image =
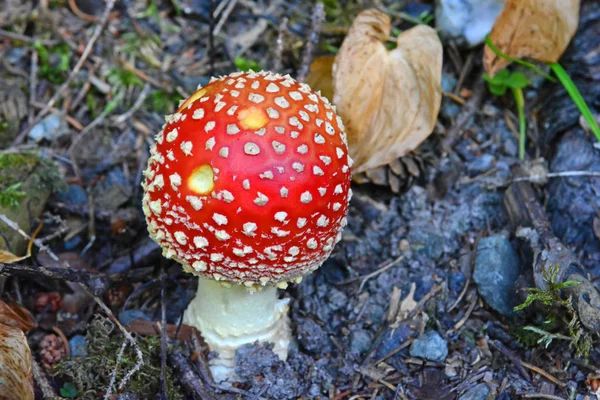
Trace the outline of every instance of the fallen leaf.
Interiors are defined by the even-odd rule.
[[[424,25],[418,25],[398,35],[396,49],[388,51],[385,45],[388,39],[391,27],[389,17],[373,8],[362,12],[358,15],[348,33],[336,57],[333,68],[334,103],[346,127],[351,157],[355,160],[353,172],[357,173],[383,165],[412,151],[431,133],[435,125],[441,102],[442,45],[434,29]]]
[[[335,56],[322,56],[314,59],[310,66],[310,70],[307,79],[307,83],[313,90],[320,91],[321,95],[332,101],[333,99],[333,91],[332,70],[333,64],[335,60]]]
[[[567,47],[577,29],[579,16],[580,0],[507,0],[505,7],[497,19],[490,34],[491,42],[503,53],[515,59],[530,58],[544,62],[557,62]],[[492,76],[507,66],[510,61],[495,54],[490,47],[486,46],[484,50],[484,66],[487,73]]]
[[[32,355],[23,330],[28,330],[36,326],[35,321],[30,313],[25,309],[17,305],[9,305],[0,300],[0,399],[5,400],[34,400],[34,394],[32,364]]]
[[[31,237],[29,241],[26,254],[23,256],[18,256],[7,250],[0,250],[0,263],[6,263],[8,264],[17,262],[25,259],[30,257],[34,240],[37,235],[41,229],[44,223],[40,223],[33,235]]]

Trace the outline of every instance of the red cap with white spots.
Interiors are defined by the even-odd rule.
[[[268,72],[232,74],[215,80],[195,93],[181,105],[175,114],[168,116],[162,131],[157,136],[145,174],[143,207],[151,237],[164,249],[163,254],[181,263],[186,271],[220,280],[241,283],[250,286],[292,281],[318,268],[329,255],[341,236],[350,197],[350,162],[343,125],[329,101],[293,79]]]

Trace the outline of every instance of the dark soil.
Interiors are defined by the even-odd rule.
[[[280,361],[267,345],[248,345],[238,351],[236,373],[248,381],[231,389],[202,384],[206,398],[291,399],[516,399],[521,398],[592,399],[589,385],[598,378],[600,359],[597,331],[593,351],[584,359],[565,341],[556,340],[548,347],[536,343],[538,336],[522,327],[541,326],[547,316],[542,308],[503,316],[480,293],[472,275],[480,239],[491,236],[507,237],[520,258],[518,288],[533,287],[531,249],[516,237],[504,204],[504,193],[518,159],[518,125],[511,97],[492,98],[481,78],[481,48],[445,53],[444,78],[447,91],[485,92],[454,141],[448,142],[448,133],[467,108],[445,97],[437,129],[412,157],[424,157],[422,182],[397,195],[387,185],[355,184],[346,229],[331,258],[317,271],[281,294],[291,298],[291,320],[296,341],[287,362]],[[161,287],[166,297],[166,322],[176,326],[195,289],[195,280],[161,257],[159,248],[148,239],[141,206],[140,176],[148,157],[148,148],[166,113],[213,75],[225,75],[253,62],[266,70],[276,65],[278,27],[285,16],[289,21],[281,58],[283,73],[297,74],[310,26],[312,5],[305,2],[239,0],[229,14],[227,1],[212,6],[225,8],[211,21],[211,1],[118,1],[89,58],[46,116],[39,114],[79,60],[105,8],[101,1],[77,0],[0,5],[0,148],[5,152],[30,151],[54,162],[61,179],[40,215],[27,214],[34,230],[40,220],[45,224],[38,236],[73,270],[69,276],[59,263],[42,250],[0,279],[0,298],[20,302],[33,312],[40,326],[27,336],[36,360],[42,364],[40,341],[55,329],[72,341],[90,333],[95,314],[106,314],[71,280],[86,284],[105,301],[124,326],[138,320],[161,322]],[[550,171],[600,171],[600,147],[581,125],[578,111],[559,84],[541,81],[526,90],[529,161],[543,157]],[[579,256],[592,283],[600,283],[600,178],[587,176],[552,179],[535,187],[556,235]],[[590,1],[583,5],[581,26],[562,61],[596,115],[600,110],[600,6]],[[176,384],[169,383],[169,398],[198,398],[183,373],[202,383],[203,371],[187,357],[197,349],[185,340],[172,340],[166,367]],[[372,5],[368,2],[342,1],[330,4],[317,55],[339,44],[355,13]],[[57,394],[72,377],[45,370],[50,385]],[[127,385],[114,398],[161,398],[157,392],[133,394]],[[152,322],[130,326],[139,336],[161,332]],[[42,130],[38,143],[28,136],[47,117],[56,127]],[[526,293],[516,290],[501,295],[515,305],[523,301]],[[58,291],[61,305],[53,307],[39,295]],[[161,379],[160,365],[153,365],[151,377],[134,375],[133,379]],[[102,398],[106,388],[95,387],[85,398]],[[411,25],[392,12],[394,26],[403,29]],[[425,9],[432,6],[415,1],[406,11]],[[461,87],[454,87],[464,67],[468,72]],[[25,197],[12,212],[28,211]],[[397,11],[392,1],[377,4]],[[43,277],[40,266],[58,279]],[[220,30],[210,42],[209,28]],[[472,64],[464,62],[473,51]],[[167,275],[161,286],[161,270]],[[114,329],[115,340],[123,340]]]

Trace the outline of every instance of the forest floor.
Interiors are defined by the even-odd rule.
[[[527,163],[518,160],[518,120],[512,98],[491,96],[482,77],[482,47],[469,50],[450,44],[445,45],[442,109],[434,133],[414,153],[399,161],[400,170],[370,177],[375,183],[354,184],[347,227],[331,258],[320,269],[281,294],[291,299],[290,314],[296,343],[284,363],[267,347],[251,344],[238,352],[236,373],[248,381],[230,388],[214,384],[206,371],[206,351],[195,331],[176,327],[195,290],[195,279],[161,256],[160,249],[148,237],[141,207],[141,181],[152,139],[176,105],[215,75],[224,75],[239,69],[274,69],[297,77],[311,27],[312,3],[276,0],[226,0],[212,4],[208,1],[163,0],[106,2],[87,0],[29,1],[8,0],[0,9],[0,245],[18,255],[25,254],[28,241],[15,230],[14,222],[29,235],[43,222],[31,258],[0,266],[0,300],[19,302],[32,312],[39,326],[28,333],[29,344],[41,371],[35,375],[38,398],[185,399],[520,399],[593,399],[600,382],[600,337],[584,327],[570,301],[545,307],[537,302],[521,311],[514,311],[540,279],[533,266],[542,249],[519,226],[529,226],[540,235],[555,235],[559,239],[544,253],[570,248],[590,283],[600,285],[600,151],[560,84],[533,78],[525,93],[527,124]],[[600,111],[600,5],[585,2],[578,33],[561,61],[596,114]],[[368,2],[326,1],[326,17],[314,55],[331,55],[340,45],[354,17]],[[405,8],[383,0],[375,5],[390,13],[394,28],[406,29],[433,9],[427,2],[415,2]],[[518,169],[550,172],[560,176],[544,179],[526,178],[515,184]],[[167,322],[168,347],[160,338]],[[568,176],[571,171],[588,171],[590,175]],[[134,335],[132,340],[124,337],[121,327]],[[143,365],[137,365],[138,351],[143,354]],[[161,322],[161,304],[165,306],[165,320]]]

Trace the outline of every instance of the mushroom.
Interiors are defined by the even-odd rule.
[[[285,288],[288,282],[300,282],[303,276],[315,270],[326,260],[341,237],[350,197],[350,160],[343,125],[329,101],[290,77],[263,71],[245,73],[239,72],[213,80],[182,103],[174,114],[166,117],[166,122],[151,148],[151,156],[145,171],[143,207],[150,235],[163,249],[163,255],[180,263],[185,271],[199,276],[197,294],[184,313],[184,322],[200,330],[211,350],[218,352],[219,356],[209,362],[215,381],[238,380],[233,370],[235,350],[245,344],[257,341],[274,343],[274,351],[285,361],[291,336],[287,314],[289,299],[278,299],[277,288]]]

